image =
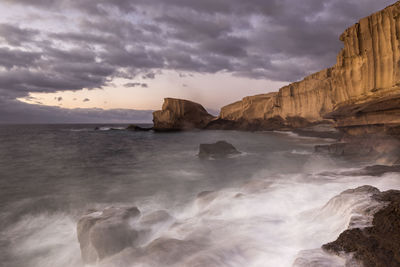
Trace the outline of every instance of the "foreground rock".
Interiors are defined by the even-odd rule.
[[[129,224],[131,220],[139,218],[140,212],[136,207],[126,208],[115,208],[111,207],[101,211],[94,212],[82,217],[78,222],[77,229],[78,240],[80,244],[82,260],[88,264],[97,262],[107,257],[115,254],[128,247],[132,246],[138,237],[138,232],[131,228]]]
[[[78,239],[80,246],[82,259],[85,264],[92,264],[100,262],[107,262],[107,260],[127,251],[141,251],[141,247],[149,242],[154,234],[156,232],[164,227],[169,227],[174,221],[173,217],[163,210],[156,211],[142,215],[137,207],[111,207],[100,211],[94,211],[84,216],[78,221],[77,228]]]
[[[191,101],[179,99],[169,98],[165,98],[162,110],[156,111],[153,114],[153,119],[154,127],[153,127],[155,131],[176,131],[198,129],[203,129],[214,117],[205,110],[204,107],[197,103]]]
[[[203,158],[225,158],[234,155],[240,154],[242,152],[240,152],[231,144],[225,141],[219,141],[213,144],[200,144],[198,157]]]
[[[370,192],[376,191],[372,197],[372,199],[382,204],[380,209],[373,215],[372,225],[364,228],[352,228],[343,232],[336,241],[323,245],[324,250],[340,255],[343,253],[352,253],[354,259],[361,262],[365,267],[380,266],[400,266],[400,191],[393,191],[380,192],[374,189]]]
[[[400,22],[400,1],[396,3],[368,17],[362,19],[356,24],[347,29],[339,38],[345,45],[338,55],[336,64],[332,67],[311,75],[298,82],[293,83],[280,89],[279,92],[248,97],[222,108],[219,118],[223,128],[231,128],[234,124],[239,130],[244,128],[264,130],[306,127],[310,124],[314,124],[326,120],[334,120],[339,128],[347,134],[358,135],[368,133],[384,132],[391,135],[400,135],[400,70],[397,65],[400,60],[400,42],[398,31],[398,26]]]

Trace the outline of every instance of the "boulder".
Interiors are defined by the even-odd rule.
[[[206,111],[204,107],[197,103],[191,101],[180,99],[169,98],[165,98],[162,110],[156,111],[153,114],[153,119],[154,127],[153,127],[155,131],[176,131],[198,129],[203,129],[214,117]]]
[[[200,144],[199,150],[199,154],[198,154],[200,158],[223,158],[242,153],[240,152],[231,144],[225,141],[219,141],[213,144]]]
[[[130,222],[138,218],[141,212],[136,207],[124,208],[117,208],[111,207],[101,211],[92,212],[84,216],[78,221],[77,228],[78,242],[79,240],[81,251],[81,255],[84,263],[88,264],[95,263],[105,258],[113,255],[128,247],[132,246],[138,237],[138,232],[130,227]]]

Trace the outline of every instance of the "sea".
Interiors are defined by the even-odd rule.
[[[314,152],[314,145],[331,144],[335,140],[301,137],[289,132],[194,131],[169,133],[139,132],[124,130],[127,125],[0,125],[0,267],[83,267],[77,233],[77,222],[89,210],[100,210],[110,207],[137,207],[143,215],[162,210],[171,216],[169,223],[153,226],[146,241],[137,246],[144,252],[138,257],[122,252],[111,259],[85,266],[141,266],[230,266],[268,266],[274,267],[299,265],[306,257],[317,259],[321,266],[344,266],[344,259],[321,251],[321,245],[334,240],[349,226],[356,200],[348,199],[327,205],[330,200],[345,190],[364,185],[373,185],[381,190],[400,189],[399,175],[391,173],[378,177],[340,175],[342,171],[356,170],[365,166],[366,162],[354,162]],[[214,143],[221,140],[229,142],[243,153],[222,159],[202,159],[198,157],[199,144]],[[151,243],[158,239],[188,241],[181,246],[169,246],[167,256],[158,250],[151,252]]]

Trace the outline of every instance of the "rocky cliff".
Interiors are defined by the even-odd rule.
[[[204,107],[197,103],[191,101],[179,99],[169,98],[165,98],[163,103],[162,110],[156,111],[153,114],[153,121],[154,125],[153,129],[156,131],[174,131],[196,129],[201,129],[205,127],[214,117],[205,110]]]
[[[389,132],[395,132],[400,121],[400,1],[383,10],[361,20],[356,24],[349,28],[340,36],[340,40],[344,42],[344,47],[337,56],[337,63],[332,67],[311,75],[301,81],[293,83],[282,88],[276,93],[247,97],[240,101],[223,107],[219,119],[234,122],[240,126],[244,123],[262,128],[274,128],[297,127],[309,123],[316,123],[328,119],[336,121],[337,126],[351,134],[358,134],[366,129],[372,131],[384,129]]]

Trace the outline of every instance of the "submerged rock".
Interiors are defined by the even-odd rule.
[[[231,144],[225,141],[219,141],[213,144],[200,144],[199,150],[199,154],[198,154],[200,158],[224,158],[232,155],[236,155],[241,153]]]
[[[162,110],[156,111],[153,114],[153,119],[154,127],[153,127],[155,131],[176,131],[198,129],[203,129],[214,117],[206,111],[204,107],[197,103],[191,101],[180,99],[169,98],[165,98],[163,103]]]
[[[130,221],[138,218],[140,212],[136,207],[124,208],[116,208],[112,207],[101,211],[93,212],[82,217],[77,224],[77,230],[78,240],[80,244],[82,258],[85,263],[93,263],[115,254],[128,247],[132,246],[135,241],[138,237],[138,232],[130,227]]]
[[[336,241],[323,245],[322,248],[327,251],[340,255],[344,253],[352,254],[354,259],[360,261],[365,267],[380,266],[400,266],[400,191],[393,191],[379,192],[376,188],[364,187],[364,190],[374,193],[372,199],[382,204],[378,210],[373,210],[373,216],[372,225],[364,228],[354,227],[343,232]]]

